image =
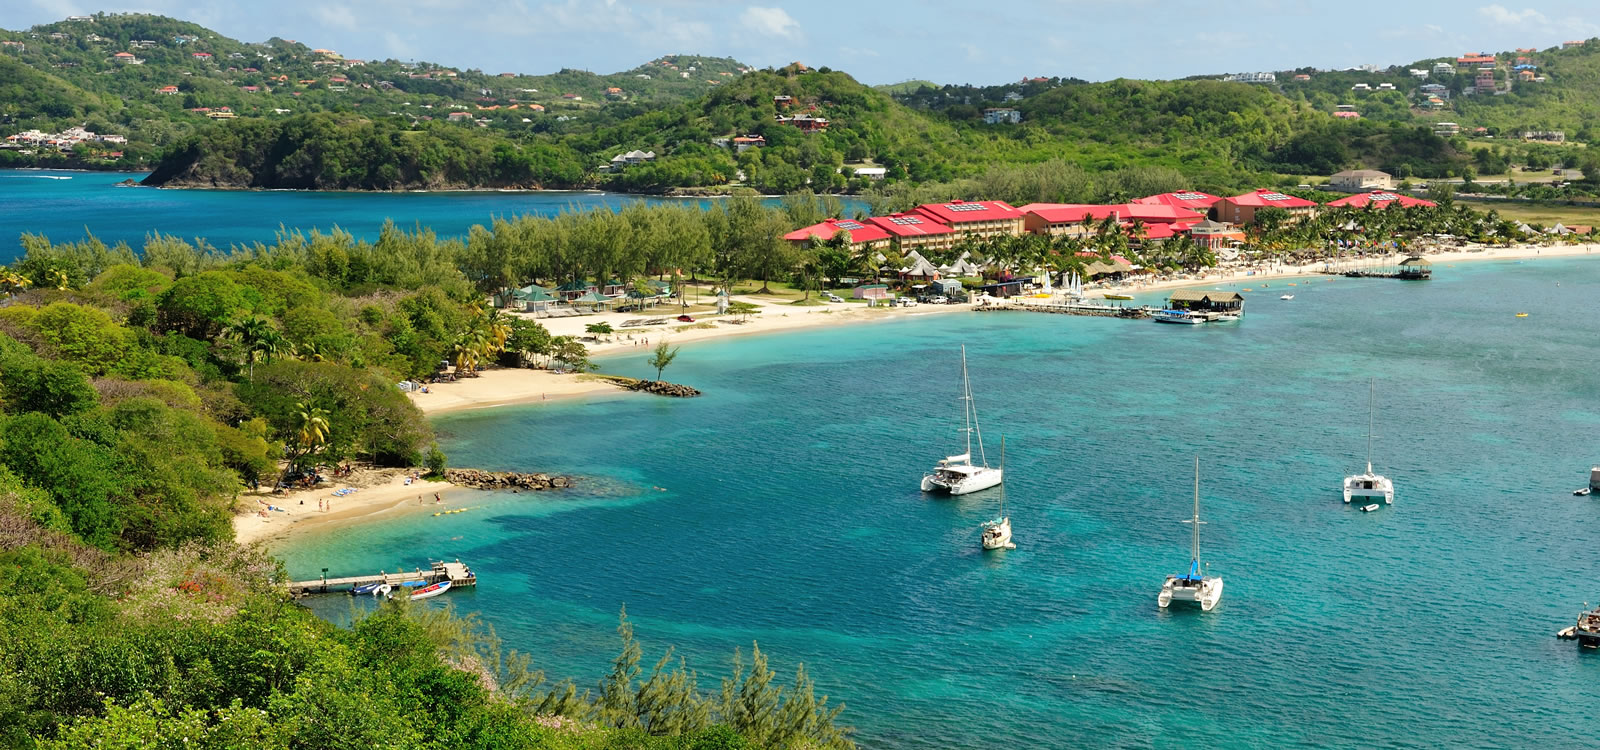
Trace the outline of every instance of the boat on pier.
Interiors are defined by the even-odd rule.
[[[314,594],[344,591],[372,594],[384,587],[429,587],[442,582],[449,582],[452,588],[476,586],[476,574],[458,559],[452,562],[432,561],[428,570],[386,572],[381,570],[379,574],[336,577],[290,582],[288,588],[290,595],[296,597]]]

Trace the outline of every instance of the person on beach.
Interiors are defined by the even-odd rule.
[[[442,498],[439,493],[435,493],[436,504],[442,504]]]

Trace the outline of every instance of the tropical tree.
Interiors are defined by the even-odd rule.
[[[586,332],[597,337],[602,336],[608,336],[614,333],[613,327],[608,322],[598,322],[584,325]]]
[[[279,478],[280,485],[287,473],[307,457],[312,455],[327,444],[331,431],[330,419],[327,411],[320,407],[308,406],[303,402],[296,402],[292,413],[296,426],[287,445],[288,459]]]
[[[668,343],[664,338],[655,346],[652,357],[648,361],[649,365],[657,369],[657,381],[661,381],[662,371],[673,362],[678,354],[680,347],[669,347]]]
[[[253,381],[253,367],[257,361],[271,362],[277,356],[290,352],[292,348],[286,338],[265,318],[255,315],[249,315],[235,320],[223,329],[222,336],[239,346],[241,362],[247,366],[247,379]]]

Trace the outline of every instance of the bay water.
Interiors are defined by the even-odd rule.
[[[0,264],[9,263],[22,253],[17,239],[24,233],[42,234],[55,242],[77,241],[90,232],[108,244],[124,241],[137,251],[151,232],[173,235],[192,242],[200,238],[220,249],[260,242],[271,245],[280,229],[305,231],[343,229],[359,239],[375,240],[385,220],[391,220],[408,232],[421,225],[442,237],[464,237],[471,226],[520,215],[550,216],[563,212],[605,208],[616,210],[629,202],[712,204],[716,199],[667,198],[586,191],[463,191],[391,193],[166,189],[116,186],[120,181],[142,179],[146,174],[37,170],[0,170]],[[866,205],[857,199],[844,199],[845,211],[852,213]]]
[[[952,313],[690,344],[664,375],[706,391],[697,400],[628,395],[452,414],[435,421],[453,465],[582,475],[571,493],[457,495],[460,514],[434,516],[432,507],[288,540],[279,550],[296,578],[425,566],[428,558],[463,559],[480,574],[480,586],[444,598],[481,617],[549,674],[594,686],[617,651],[616,614],[625,604],[651,662],[670,644],[713,690],[734,648],[758,642],[784,676],[801,661],[869,748],[1583,746],[1599,731],[1600,657],[1552,636],[1600,593],[1598,500],[1571,496],[1600,456],[1600,359],[1593,325],[1600,261],[1576,258],[1441,265],[1432,281],[1318,279],[1253,286],[1243,322],[1193,327],[1024,313]],[[961,452],[959,345],[966,344],[990,464],[1006,438],[1006,502],[1018,549],[982,553],[978,525],[997,513],[999,490],[943,499],[918,492],[919,477],[941,456]],[[1157,609],[1162,578],[1188,566],[1193,458],[1201,459],[1202,555],[1227,592],[1213,613]],[[1396,481],[1395,505],[1370,514],[1340,502],[1340,479],[1365,467],[1368,378],[1377,380],[1375,469]],[[603,359],[604,371],[654,377],[642,354]],[[349,617],[351,599],[333,596],[306,600],[331,619]]]

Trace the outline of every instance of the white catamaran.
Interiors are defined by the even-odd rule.
[[[964,345],[962,349],[962,374],[964,414],[966,441],[966,452],[960,455],[950,456],[940,461],[933,471],[922,478],[921,489],[925,492],[947,492],[953,496],[983,490],[1001,483],[1003,478],[1003,468],[988,467],[984,453],[981,432],[969,380]],[[980,464],[972,463],[973,436],[976,432]]]
[[[1382,498],[1385,504],[1392,504],[1394,491],[1393,484],[1389,478],[1373,473],[1371,455],[1375,411],[1373,391],[1373,382],[1369,380],[1369,427],[1367,437],[1367,462],[1365,474],[1346,476],[1343,485],[1343,498],[1345,503],[1350,503],[1353,498]]]
[[[1199,553],[1199,526],[1203,523],[1199,517],[1199,456],[1195,460],[1194,511],[1193,519],[1183,522],[1192,524],[1192,557],[1188,572],[1180,575],[1169,575],[1163,584],[1158,599],[1158,605],[1165,609],[1173,602],[1197,602],[1202,611],[1210,611],[1219,603],[1223,590],[1223,578],[1204,575]]]
[[[988,521],[983,524],[980,538],[983,549],[987,550],[1008,549],[1015,549],[1012,539],[1012,532],[1009,518],[1005,513],[1005,489],[1003,484],[1000,490],[1000,503],[999,514],[995,519]],[[1004,438],[1002,435],[1001,448],[1001,468],[1004,468],[1005,444]]]

